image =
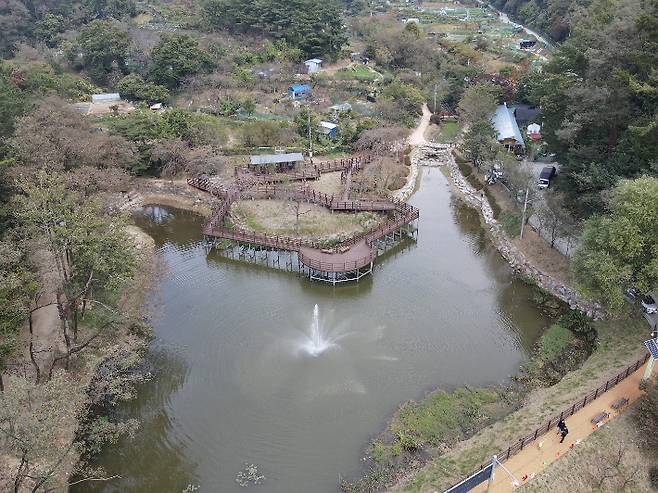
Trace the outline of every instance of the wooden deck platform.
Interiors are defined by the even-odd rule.
[[[395,233],[419,218],[419,210],[409,204],[395,200],[371,199],[342,200],[346,196],[336,197],[303,187],[292,189],[269,184],[263,184],[242,189],[236,186],[228,190],[214,184],[206,178],[188,179],[188,184],[200,190],[205,191],[218,198],[222,202],[203,229],[203,233],[206,238],[231,240],[261,247],[284,251],[297,252],[299,262],[307,267],[310,277],[334,283],[358,279],[372,270],[372,263],[378,250],[372,244],[382,238]],[[326,249],[310,240],[257,233],[233,227],[228,229],[225,225],[225,217],[230,210],[231,204],[236,200],[252,198],[265,199],[289,199],[293,199],[321,205],[335,211],[367,211],[392,212],[395,217],[379,227],[331,249]],[[351,167],[356,166],[353,159],[347,161]],[[325,165],[324,170],[337,165]]]

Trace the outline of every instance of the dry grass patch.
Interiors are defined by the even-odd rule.
[[[655,490],[651,488],[648,477],[648,472],[651,466],[655,466],[658,460],[646,453],[641,451],[638,444],[640,438],[632,417],[632,411],[629,410],[600,430],[588,437],[584,442],[557,461],[553,462],[544,472],[522,487],[521,491],[565,493],[577,491],[582,493],[593,492],[650,492]]]
[[[316,204],[301,203],[299,207],[300,219],[297,223],[296,203],[282,200],[246,200],[235,202],[231,208],[231,219],[234,224],[256,232],[288,236],[298,236],[308,238],[324,238],[334,236],[348,237],[371,229],[383,219],[382,215],[376,213],[366,212],[357,213],[333,212]]]

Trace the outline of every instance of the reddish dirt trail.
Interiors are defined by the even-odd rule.
[[[629,377],[570,417],[565,420],[569,433],[562,445],[556,430],[550,432],[542,438],[531,444],[504,463],[505,468],[514,475],[521,485],[532,481],[534,477],[555,461],[566,454],[599,428],[589,420],[604,410],[611,416],[604,423],[620,415],[610,407],[612,403],[623,397],[629,400],[629,404],[638,399],[642,394],[639,385],[646,367],[646,363]],[[501,493],[507,493],[515,490],[512,478],[499,466],[496,470],[493,486],[490,492]],[[471,491],[478,492],[487,492],[487,481]],[[522,435],[524,430],[519,430]]]
[[[423,114],[419,123],[415,130],[411,133],[408,139],[408,143],[412,146],[419,146],[428,143],[425,137],[425,133],[429,125],[430,121],[431,113],[429,109],[425,103],[422,108]]]

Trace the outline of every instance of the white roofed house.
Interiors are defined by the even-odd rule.
[[[304,64],[305,65],[307,69],[307,73],[310,74],[318,72],[322,69],[322,64],[323,60],[318,58],[314,58],[305,61]]]
[[[324,136],[329,139],[336,138],[337,134],[338,125],[334,123],[325,121],[321,121],[319,124],[318,131],[319,134]]]
[[[507,107],[506,103],[497,107],[495,114],[491,118],[491,123],[496,132],[498,142],[505,146],[509,150],[518,153],[522,153],[525,149],[525,144],[522,135],[515,118],[512,110]]]

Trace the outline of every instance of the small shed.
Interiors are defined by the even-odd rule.
[[[336,114],[343,113],[347,113],[352,111],[352,106],[349,102],[345,102],[343,103],[337,104],[330,107],[329,109],[332,113]]]
[[[318,129],[318,133],[324,136],[329,139],[333,139],[337,136],[337,132],[338,126],[334,123],[325,121],[321,121]]]
[[[528,132],[526,132],[530,139],[534,141],[540,140],[541,138],[541,127],[539,124],[533,123],[529,125],[528,124],[527,131]]]
[[[254,155],[250,157],[249,169],[259,172],[288,171],[294,169],[296,164],[304,160],[302,153],[286,153],[282,154]]]
[[[90,97],[92,98],[92,103],[102,103],[117,102],[121,101],[120,93],[101,93],[99,94],[94,94]]]
[[[509,150],[517,152],[522,152],[525,148],[525,144],[512,110],[505,104],[497,107],[495,114],[491,118],[491,122],[496,132],[498,142],[502,144]]]
[[[313,58],[305,61],[304,64],[305,65],[307,69],[307,73],[310,74],[318,72],[322,69],[322,59],[317,58]]]
[[[305,99],[312,97],[312,91],[310,85],[306,84],[301,84],[297,85],[293,85],[288,88],[288,97],[294,100]]]

